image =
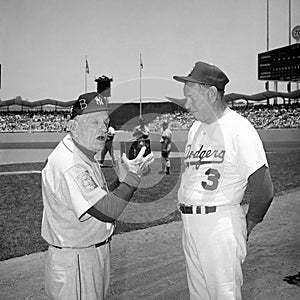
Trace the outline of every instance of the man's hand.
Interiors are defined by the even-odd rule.
[[[115,160],[113,165],[114,169],[115,172],[118,178],[119,182],[123,182],[128,172],[126,167],[122,162],[121,158],[119,157],[118,156]]]
[[[123,153],[122,158],[123,163],[125,166],[127,170],[127,172],[131,172],[136,174],[139,176],[141,176],[151,163],[153,163],[154,159],[153,153],[151,153],[145,157],[143,157],[144,154],[146,150],[146,148],[147,147],[143,146],[140,151],[136,158],[132,160],[130,160],[127,158],[125,153]]]

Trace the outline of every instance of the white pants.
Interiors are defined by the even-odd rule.
[[[93,247],[80,249],[74,249],[68,248],[58,249],[51,246],[49,247],[46,260],[45,277],[45,288],[48,295],[51,300],[97,300],[104,299],[108,289],[110,276],[110,245],[109,243],[97,248]]]
[[[241,299],[241,287],[243,283],[243,278],[241,266],[246,256],[246,226],[245,213],[243,209],[240,205],[235,205],[223,210],[204,215],[198,214],[182,214],[183,226],[183,247],[186,260],[187,276],[190,295],[190,299],[205,300],[232,300]]]

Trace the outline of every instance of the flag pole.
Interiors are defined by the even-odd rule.
[[[87,93],[87,55],[85,55],[85,73],[84,71],[85,75],[85,93]]]
[[[140,116],[140,120],[142,117],[142,68],[143,70],[142,56],[140,52],[140,104],[139,106],[140,110],[139,114]]]

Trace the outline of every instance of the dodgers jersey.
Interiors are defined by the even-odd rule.
[[[98,243],[106,239],[113,233],[114,227],[113,223],[106,223],[100,221],[85,212],[98,202],[107,192],[106,182],[100,168],[97,163],[89,160],[74,144],[70,135],[67,135],[58,145],[48,157],[48,161],[42,172],[42,190],[44,206],[42,224],[42,236],[49,244],[62,247],[72,247],[76,248],[87,247]]]
[[[189,130],[184,159],[185,170],[181,178],[181,183],[178,193],[178,201],[187,205],[203,205],[210,206],[239,204],[242,200],[247,186],[248,177],[263,165],[268,166],[264,148],[257,132],[249,121],[229,108],[226,108],[222,117],[210,125],[196,121]]]

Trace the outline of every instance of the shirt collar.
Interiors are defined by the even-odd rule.
[[[87,149],[78,143],[73,139],[74,144],[84,155],[85,153],[85,155],[90,161],[95,162],[95,158],[94,157],[96,153],[92,151]]]

